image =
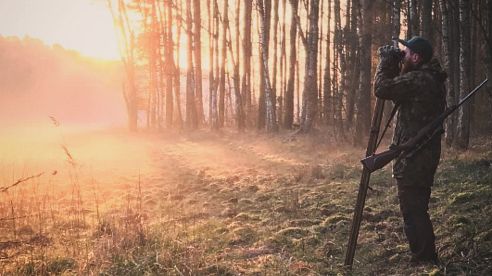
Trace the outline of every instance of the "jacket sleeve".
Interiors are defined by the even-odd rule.
[[[392,76],[386,73],[384,69],[379,66],[375,76],[374,89],[376,97],[387,100],[391,100],[395,102],[399,102],[404,101],[416,95],[419,90],[416,82],[415,81],[417,72],[413,71],[399,76]]]

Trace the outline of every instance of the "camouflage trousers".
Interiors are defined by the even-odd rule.
[[[431,191],[431,187],[421,186],[414,186],[402,185],[398,182],[398,195],[400,207],[404,222],[404,231],[408,241],[412,255],[412,261],[437,261],[437,256],[435,246],[435,237],[432,224],[428,212],[428,207]]]

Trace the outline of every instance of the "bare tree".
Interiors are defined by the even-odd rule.
[[[172,52],[175,55],[176,63],[174,74],[174,82],[173,80],[175,96],[174,94],[175,102],[175,110],[176,120],[175,125],[178,129],[183,127],[183,117],[181,109],[181,75],[180,56],[179,51],[176,50]],[[177,35],[176,40],[178,46],[180,44],[183,27],[183,18],[181,15],[177,15]],[[181,0],[177,8],[182,11],[182,5]],[[179,46],[175,48],[179,50]]]
[[[273,21],[273,58],[272,81],[272,96],[274,105],[275,113],[277,113],[276,107],[277,89],[277,75],[278,67],[277,69],[278,59],[278,34],[279,12],[279,0],[274,0],[273,3],[273,14],[274,12]]]
[[[371,54],[372,36],[373,14],[373,1],[367,0],[361,0],[361,5],[360,9],[361,19],[359,40],[360,60],[360,66],[359,91],[357,103],[358,114],[357,115],[355,139],[355,144],[362,144],[363,139],[369,131],[371,120]]]
[[[202,46],[201,39],[201,31],[202,27],[201,22],[201,13],[200,0],[193,0],[193,12],[194,30],[193,35],[194,57],[195,73],[194,71],[195,83],[195,95],[196,115],[198,124],[202,124],[204,121],[203,98],[202,93],[202,67],[201,50]]]
[[[286,0],[282,0],[282,13],[281,36],[281,42],[280,49],[281,47],[280,60],[280,87],[279,106],[277,116],[279,121],[279,125],[283,125],[284,104],[285,94],[287,83],[286,79],[287,73],[287,68],[286,63],[287,65],[286,48],[286,20],[287,22],[286,13],[286,6],[287,2]]]
[[[269,28],[270,17],[271,11],[267,13],[267,10],[271,10],[271,0],[258,0],[257,3],[260,19],[260,59],[263,69],[263,73],[261,77],[263,81],[264,85],[264,92],[265,120],[264,124],[266,128],[267,132],[273,132],[278,130],[276,119],[275,100],[273,93],[269,75],[268,64],[268,56],[269,34],[268,36]],[[261,96],[260,101],[261,103]]]
[[[461,30],[459,42],[460,47],[459,58],[460,82],[459,88],[461,97],[465,96],[469,92],[470,84],[470,46],[471,48],[470,39],[470,18],[471,4],[469,0],[459,0],[460,32]],[[461,106],[458,112],[456,146],[461,149],[467,149],[469,145],[470,125],[470,104]]]
[[[306,56],[305,75],[304,79],[303,100],[302,118],[301,120],[300,131],[304,133],[311,132],[317,112],[317,61],[318,57],[317,53],[318,49],[318,33],[319,5],[319,0],[310,0],[309,5],[310,10],[308,15],[309,21],[309,26],[305,44]]]
[[[187,63],[186,86],[186,126],[191,129],[195,129],[197,126],[197,117],[195,101],[195,73],[193,59],[193,21],[191,9],[191,0],[186,0],[186,20],[187,42]]]
[[[422,14],[421,12],[422,22],[421,35],[427,39],[431,41],[432,39],[432,9],[433,1],[431,0],[423,0],[422,3]]]
[[[240,87],[241,80],[240,79],[240,73],[239,71],[240,65],[239,66],[240,45],[239,24],[240,12],[240,3],[236,2],[235,28],[235,36],[234,51],[232,45],[232,37],[231,33],[230,26],[228,26],[229,44],[230,55],[233,67],[233,79],[235,98],[236,124],[239,131],[243,130],[245,126],[245,121],[243,109],[242,97]],[[229,89],[231,87],[229,84]]]
[[[487,84],[488,94],[488,98],[489,112],[491,112],[492,114],[492,0],[488,0],[487,3],[487,18],[486,22],[487,22],[485,35],[484,35],[486,39],[486,49],[488,49],[486,52],[487,57],[486,62],[487,76],[489,80]],[[492,125],[489,124],[490,128],[492,128]]]
[[[295,75],[297,56],[297,50],[296,46],[297,38],[297,30],[298,24],[295,23],[298,17],[297,15],[298,9],[298,0],[290,0],[292,13],[291,15],[290,38],[289,63],[289,74],[287,87],[285,95],[285,110],[283,124],[284,122],[284,128],[289,129],[292,127],[294,114],[294,95]]]
[[[270,28],[272,5],[271,0],[257,0],[257,5],[259,13],[260,23],[260,45],[259,49],[260,53],[259,72],[260,78],[259,97],[258,104],[258,117],[257,128],[260,129],[264,128],[266,123],[267,110],[266,109],[267,101],[269,101],[266,96],[267,89],[266,79],[270,77],[264,72],[268,72],[268,68],[265,67],[265,64],[268,64],[270,33]]]
[[[126,79],[123,85],[123,94],[126,104],[128,119],[128,127],[130,131],[137,131],[138,112],[137,97],[137,90],[135,72],[136,69],[135,56],[136,45],[135,40],[135,35],[127,16],[126,7],[123,0],[118,0],[116,10],[114,8],[111,0],[107,0],[108,7],[110,11],[121,39],[122,48],[121,51],[122,60],[124,67]]]
[[[335,28],[333,44],[334,46],[333,72],[332,85],[332,107],[335,131],[338,137],[344,137],[343,122],[343,102],[344,92],[346,88],[346,68],[343,37],[341,22],[341,8],[339,0],[334,0],[334,18]]]
[[[214,21],[212,15],[213,3],[211,0],[207,0],[207,8],[208,26],[209,54],[209,73],[208,77],[209,85],[209,104],[208,108],[209,116],[208,114],[210,127],[212,124],[212,92],[214,88],[215,84],[214,77],[214,40],[215,28]]]
[[[246,119],[249,123],[251,121],[252,111],[251,84],[251,64],[252,52],[251,31],[252,9],[253,1],[244,1],[244,11],[243,18],[244,24],[242,45],[243,49],[243,65],[242,88],[242,94],[243,104],[245,107],[246,115]]]
[[[225,89],[226,71],[227,49],[227,27],[229,23],[228,16],[228,0],[224,0],[224,3],[222,17],[222,30],[221,53],[220,75],[219,84],[219,101],[218,105],[219,111],[219,127],[223,127],[225,120]]]
[[[219,11],[217,0],[213,0],[212,4],[213,6],[213,19],[210,20],[213,24],[213,40],[211,43],[213,46],[211,52],[211,64],[213,64],[213,68],[210,68],[211,79],[210,94],[210,126],[213,130],[217,130],[220,125],[219,120],[217,100],[217,92],[219,84],[218,78],[220,78],[219,73],[219,68],[221,67],[219,64]]]
[[[358,66],[359,62],[357,54],[358,45],[357,32],[357,19],[359,11],[359,0],[350,0],[351,4],[350,11],[350,25],[345,29],[347,30],[345,33],[346,37],[347,57],[347,80],[358,80],[359,76],[359,70]],[[353,126],[353,122],[355,109],[355,105],[356,95],[358,87],[358,82],[353,81],[349,81],[347,85],[347,89],[346,120],[346,128],[350,130]]]
[[[418,4],[417,0],[408,0],[407,22],[407,37],[409,38],[415,35],[419,34],[419,24],[418,9]]]
[[[449,73],[452,69],[451,65],[453,60],[451,57],[451,53],[452,49],[450,35],[451,37],[451,19],[449,16],[449,2],[444,0],[439,1],[440,10],[442,17],[442,24],[441,28],[442,32],[442,56],[444,69]],[[455,116],[450,116],[446,121],[445,126],[446,130],[445,135],[445,140],[448,145],[451,145],[453,141],[456,127],[455,122]],[[453,104],[455,100],[455,94],[454,83],[449,77],[446,81],[447,93],[447,99],[448,105]]]

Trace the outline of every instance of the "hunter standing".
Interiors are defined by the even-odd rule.
[[[433,50],[429,41],[421,37],[414,37],[409,40],[397,40],[406,47],[400,55],[397,49],[391,46],[384,46],[378,49],[380,59],[375,78],[375,95],[382,99],[393,101],[398,107],[398,112],[392,145],[400,145],[416,135],[418,131],[445,111],[446,103],[446,92],[444,84],[447,75],[442,69],[438,60],[433,57]],[[429,200],[436,170],[439,163],[441,151],[441,137],[442,131],[439,131],[414,150],[399,157],[393,164],[393,176],[397,181],[399,203],[404,222],[404,229],[412,256],[410,262],[425,262],[438,263],[438,258],[435,246],[435,237],[428,211]]]

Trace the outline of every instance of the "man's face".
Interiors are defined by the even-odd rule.
[[[416,69],[417,68],[419,63],[420,63],[420,56],[416,53],[412,52],[409,48],[405,47],[403,50],[405,54],[402,63],[401,73],[406,73]]]

